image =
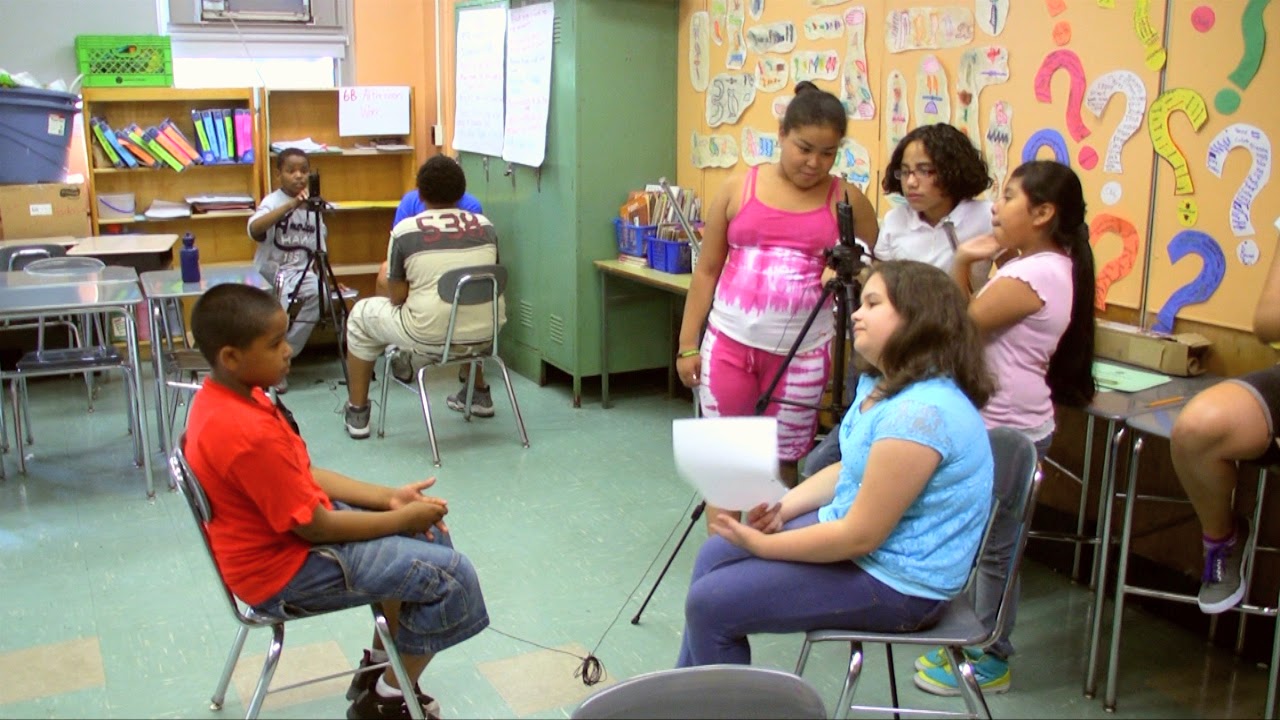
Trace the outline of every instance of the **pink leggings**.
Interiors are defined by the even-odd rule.
[[[715,327],[708,325],[701,348],[701,375],[699,389],[702,414],[707,417],[755,416],[755,406],[782,364],[786,352],[775,353],[747,346],[718,332]],[[820,404],[831,366],[830,343],[812,350],[799,352],[787,368],[773,397],[813,405]],[[782,460],[794,462],[805,456],[811,447],[816,428],[818,410],[770,401],[764,415],[778,418],[779,455]]]

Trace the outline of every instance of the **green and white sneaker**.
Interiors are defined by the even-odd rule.
[[[949,660],[944,648],[940,647],[931,652],[919,657],[915,660],[914,666],[917,671],[926,671],[934,668],[949,667]],[[983,654],[982,650],[966,648],[963,650],[971,661],[977,661]]]
[[[990,654],[982,653],[980,658],[970,660],[980,687],[984,694],[999,694],[1008,692],[1011,687],[1011,672],[1007,661]],[[943,696],[956,696],[960,694],[956,677],[948,663],[946,667],[936,667],[918,671],[913,678],[915,685],[920,689],[932,694]]]

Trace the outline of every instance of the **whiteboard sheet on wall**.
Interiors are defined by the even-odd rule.
[[[410,88],[406,86],[354,86],[339,88],[339,135],[344,137],[351,136],[408,136],[410,129]]]
[[[504,139],[504,73],[507,9],[502,5],[461,9],[458,15],[456,53],[456,95],[453,145],[455,149],[495,156],[502,156]]]
[[[540,166],[545,157],[552,63],[554,4],[549,1],[510,9],[508,14],[506,68],[506,99],[505,132],[502,153],[503,160],[533,167]]]

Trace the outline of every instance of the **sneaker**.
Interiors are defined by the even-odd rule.
[[[372,687],[363,691],[349,707],[346,716],[349,720],[397,720],[410,718],[409,711],[403,697],[383,698]],[[429,720],[441,720],[439,702],[418,691],[417,696],[425,717]],[[368,673],[376,677],[378,673]]]
[[[355,701],[363,691],[372,689],[380,675],[380,671],[364,671],[365,669],[377,664],[372,660],[369,650],[365,649],[357,671],[353,676],[346,694],[346,700]]]
[[[412,363],[412,354],[406,351],[397,349],[390,353],[388,362],[392,376],[401,383],[410,384],[414,382],[414,369]]]
[[[473,395],[471,405],[471,414],[478,417],[486,418],[493,417],[495,412],[491,395],[491,387],[476,388]],[[459,412],[463,412],[466,394],[466,388],[465,383],[461,390],[447,398],[447,406],[451,409]]]
[[[1237,516],[1235,534],[1231,540],[1221,543],[1205,543],[1205,562],[1202,578],[1202,584],[1197,598],[1199,607],[1205,614],[1216,614],[1224,612],[1241,603],[1246,591],[1241,575],[1245,548],[1248,543],[1250,529],[1247,519]]]
[[[351,438],[362,439],[369,437],[370,433],[370,426],[371,406],[367,405],[357,408],[348,402],[345,407],[344,418],[346,431]]]
[[[915,660],[914,666],[917,671],[926,671],[935,668],[947,667],[950,663],[949,658],[944,648],[940,647],[932,652],[921,656]],[[964,652],[970,661],[975,661],[981,658],[983,651],[976,649],[964,648]]]
[[[982,653],[979,659],[970,661],[980,688],[984,694],[999,694],[1009,692],[1011,685],[1011,671],[1007,661],[987,653]],[[958,696],[959,692],[956,678],[948,662],[947,666],[930,668],[918,671],[913,678],[915,686],[929,693],[942,696]]]

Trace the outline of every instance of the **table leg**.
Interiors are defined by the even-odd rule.
[[[1079,582],[1081,555],[1081,538],[1083,538],[1086,519],[1087,500],[1091,477],[1091,464],[1096,417],[1088,414],[1087,421],[1083,468],[1081,475],[1080,495],[1077,514],[1076,537],[1073,556],[1072,577],[1074,581]],[[1094,576],[1097,566],[1096,561],[1091,569],[1090,589],[1094,587]]]
[[[1089,640],[1089,654],[1083,694],[1087,699],[1096,696],[1096,681],[1102,629],[1102,615],[1105,603],[1105,585],[1108,567],[1115,483],[1115,461],[1126,435],[1126,428],[1122,427],[1117,431],[1115,421],[1109,420],[1107,426],[1107,436],[1110,440],[1104,450],[1104,462],[1102,478],[1099,489],[1098,522],[1099,526],[1098,539],[1094,554],[1094,575],[1096,583]]]
[[[1131,453],[1125,504],[1126,505],[1123,523],[1116,584],[1106,692],[1104,700],[1104,710],[1114,712],[1116,705],[1118,666],[1128,562],[1136,497],[1136,488],[1139,459],[1143,444],[1143,438],[1139,437],[1134,441]]]
[[[161,451],[167,453],[170,447],[169,435],[166,423],[167,405],[165,391],[164,347],[168,329],[165,314],[165,301],[148,299],[148,307],[151,319],[151,348],[153,371],[155,375],[156,419],[158,441]]]
[[[133,308],[125,307],[123,313],[125,320],[127,342],[130,354],[130,367],[134,380],[134,407],[130,409],[135,413],[135,427],[142,450],[143,467],[146,481],[146,492],[148,499],[154,499],[155,495],[149,438],[149,434],[146,430],[145,415],[146,411],[145,394],[142,390],[141,381],[140,348]]]
[[[601,401],[602,409],[610,408],[609,399],[609,337],[608,316],[609,312],[608,273],[599,272],[601,288],[600,361],[601,383]]]

